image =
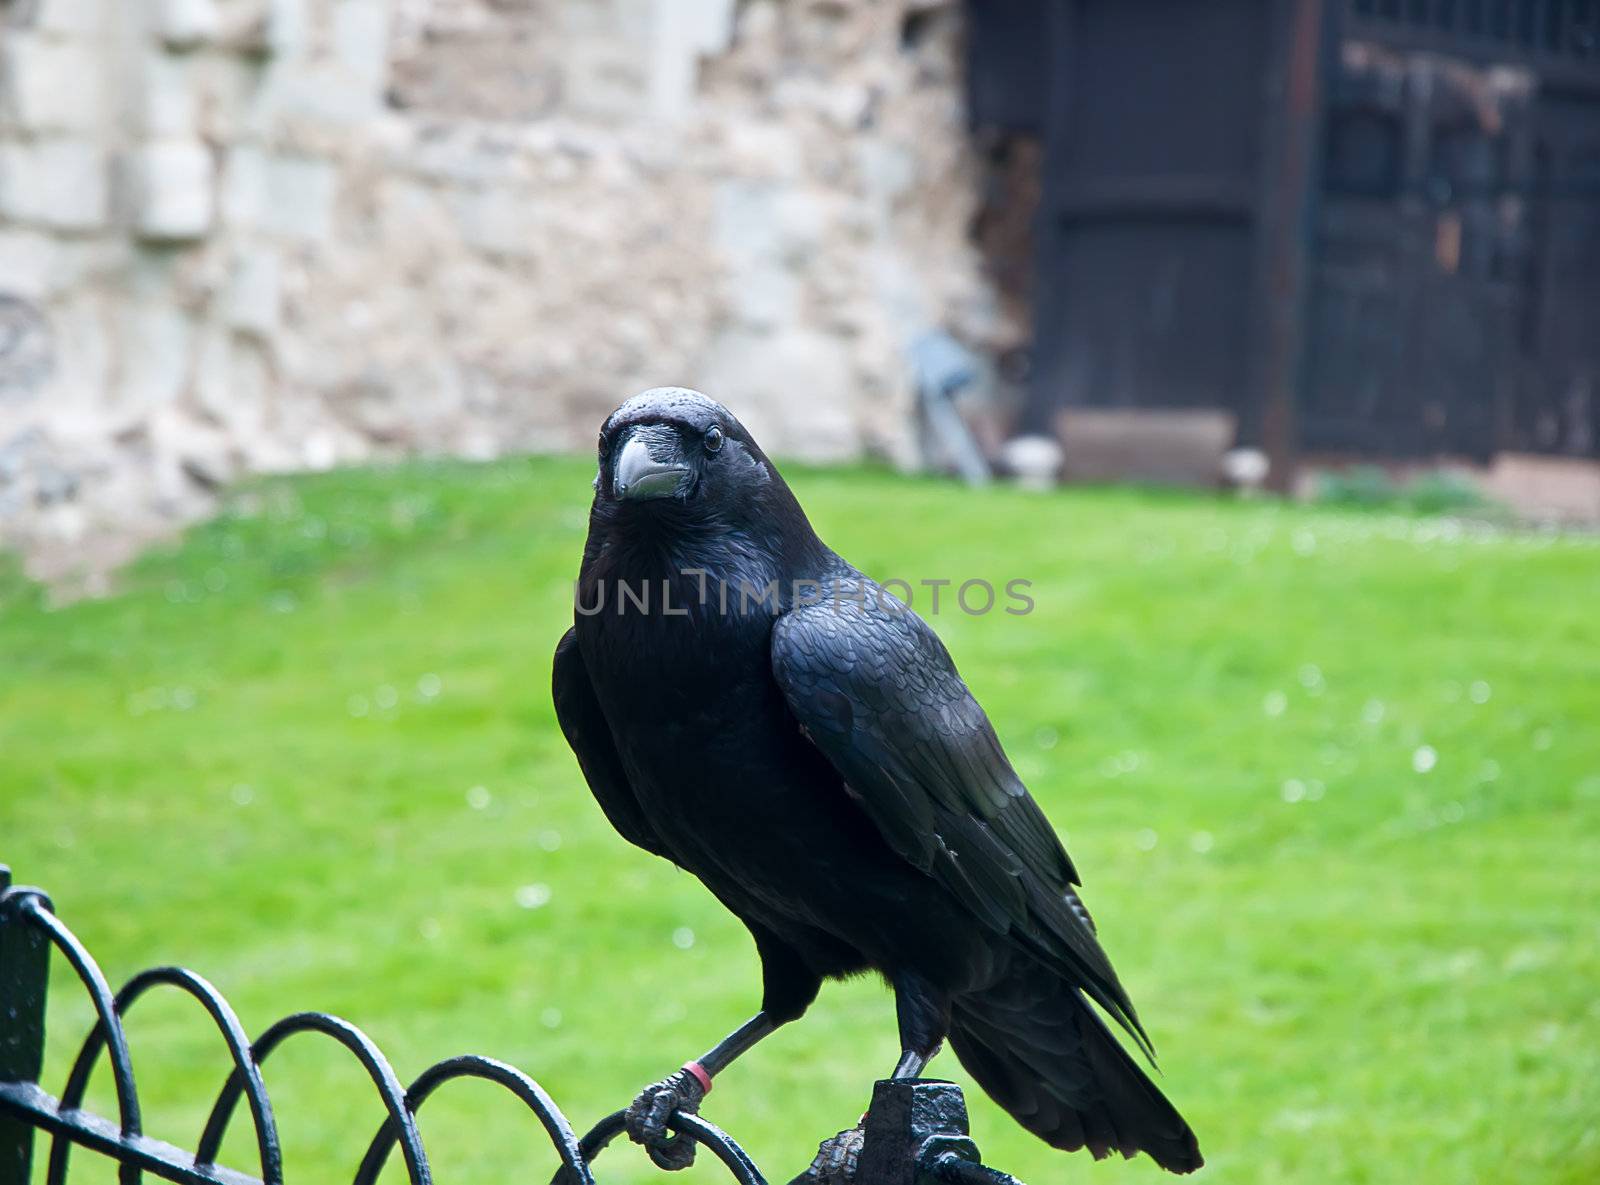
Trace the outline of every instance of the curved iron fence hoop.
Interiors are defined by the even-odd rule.
[[[93,958],[79,941],[52,912],[41,908],[36,898],[24,901],[20,909],[20,915],[45,932],[67,959],[90,996],[98,1017],[96,1030],[106,1042],[113,1070],[122,1133],[127,1136],[142,1134],[142,1121],[128,1045],[109,984]]]
[[[742,1185],[766,1185],[765,1180],[753,1162],[740,1146],[717,1126],[697,1115],[680,1115],[669,1126],[681,1135],[689,1136],[710,1149]]]
[[[332,1038],[352,1053],[367,1072],[376,1087],[389,1114],[389,1120],[396,1128],[412,1185],[431,1185],[431,1172],[414,1117],[405,1104],[405,1093],[391,1065],[373,1042],[360,1029],[338,1017],[318,1012],[299,1012],[271,1025],[251,1047],[251,1058],[258,1067],[288,1038],[300,1032],[319,1032]],[[214,1105],[197,1150],[197,1160],[205,1164],[214,1161],[244,1084],[237,1068],[226,1081]]]
[[[741,1185],[768,1185],[752,1160],[736,1142],[718,1127],[698,1115],[678,1114],[669,1121],[669,1129],[683,1138],[690,1138],[707,1147],[724,1165]],[[580,1150],[584,1160],[590,1164],[625,1129],[626,1109],[617,1111],[597,1122],[581,1140]],[[559,1173],[555,1181],[560,1182],[562,1178]]]
[[[274,1116],[259,1069],[251,1058],[249,1040],[234,1011],[217,989],[201,976],[183,967],[169,966],[149,969],[132,977],[115,996],[113,1004],[118,1016],[125,1019],[134,1003],[156,986],[170,986],[198,1000],[215,1022],[227,1046],[236,1071],[243,1076],[243,1088],[252,1111],[264,1185],[283,1185],[281,1150]],[[99,1052],[104,1044],[102,1027],[96,1026],[87,1036],[72,1067],[59,1104],[64,1109],[79,1108]],[[64,1185],[69,1144],[58,1136],[53,1144],[47,1185]],[[197,1157],[197,1165],[203,1168],[213,1163],[212,1159]]]
[[[441,1085],[463,1078],[477,1078],[501,1086],[517,1097],[538,1117],[561,1160],[563,1168],[558,1175],[578,1185],[594,1185],[592,1175],[572,1127],[553,1100],[534,1079],[506,1063],[479,1055],[463,1055],[435,1063],[418,1076],[406,1093],[405,1105],[414,1114]],[[371,1143],[354,1180],[354,1185],[372,1185],[383,1167],[395,1140],[395,1124],[390,1120],[384,1123]]]

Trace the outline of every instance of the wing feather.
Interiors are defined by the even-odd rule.
[[[771,668],[801,729],[832,763],[891,846],[910,863],[942,881],[983,924],[1011,936],[1068,974],[1150,1053],[1149,1041],[1075,891],[1077,872],[1050,824],[1009,763],[990,722],[958,674],[945,647],[921,619],[869,583],[859,593],[792,610],[778,619],[772,635]]]

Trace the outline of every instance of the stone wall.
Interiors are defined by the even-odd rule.
[[[910,456],[907,342],[938,325],[982,347],[1009,334],[968,238],[975,191],[960,102],[958,4],[946,0],[0,0],[0,542],[21,547],[39,576],[104,570],[146,539],[207,511],[218,488],[248,472],[322,467],[388,455],[589,448],[602,414],[633,390],[665,382],[700,386],[731,402],[775,452],[808,457]]]

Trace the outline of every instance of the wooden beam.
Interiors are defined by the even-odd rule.
[[[1269,39],[1264,98],[1265,104],[1257,230],[1252,376],[1260,442],[1271,463],[1267,485],[1284,493],[1293,489],[1299,442],[1297,408],[1303,373],[1324,137],[1326,92],[1337,42],[1337,16],[1342,0],[1268,0]]]

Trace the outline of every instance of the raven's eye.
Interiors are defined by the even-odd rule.
[[[709,453],[717,453],[722,448],[724,441],[724,434],[720,427],[714,425],[707,430],[704,439],[704,448]]]

